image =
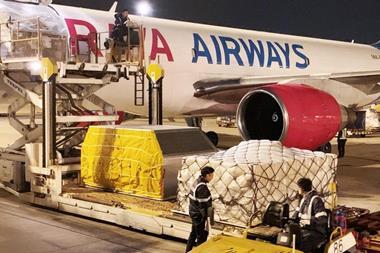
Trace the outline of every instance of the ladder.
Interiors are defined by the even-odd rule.
[[[137,72],[136,72],[134,76],[134,90],[135,94],[134,99],[134,105],[137,106],[144,106],[145,98],[145,91],[144,86],[145,88],[145,82],[144,73],[141,71]]]

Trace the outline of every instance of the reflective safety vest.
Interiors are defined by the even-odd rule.
[[[196,196],[196,192],[200,186],[205,185],[207,188],[207,184],[203,182],[202,182],[195,184],[195,187],[192,187],[190,191],[189,198],[194,201],[201,203],[207,202],[211,200],[211,195],[205,198],[199,198]]]
[[[190,215],[200,213],[203,215],[207,214],[206,213],[208,208],[212,206],[212,201],[211,194],[208,188],[206,183],[201,176],[194,183],[189,193],[189,211]]]
[[[313,202],[318,198],[323,202],[323,200],[317,195],[309,194],[303,198],[302,199],[300,205],[296,210],[298,212],[298,216],[300,219],[300,225],[301,227],[308,226],[312,225],[311,222],[313,216],[316,218],[321,218],[319,217],[327,216],[327,212],[325,211],[324,204],[322,207],[316,208],[313,211]]]

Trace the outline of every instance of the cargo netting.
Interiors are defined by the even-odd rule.
[[[156,137],[154,131],[150,130],[138,130],[132,129],[95,127],[91,126],[87,133],[82,147],[81,160],[81,174],[83,182],[88,186],[97,187],[151,198],[160,199],[164,198],[163,179],[164,181],[163,155]]]
[[[335,185],[337,165],[336,155],[284,147],[280,142],[264,140],[243,141],[238,145],[210,156],[192,156],[184,158],[183,166],[178,175],[178,182],[179,186],[177,198],[179,211],[188,213],[188,195],[194,181],[200,174],[200,169],[206,165],[215,168],[214,178],[209,185],[213,199],[213,205],[215,209],[215,220],[243,226],[249,224],[257,213],[264,210],[271,200],[290,204],[290,212],[294,211],[298,204],[297,192],[298,188],[296,183],[299,178],[306,177],[311,179],[316,190],[324,197],[326,206],[331,208],[336,205],[336,192]]]

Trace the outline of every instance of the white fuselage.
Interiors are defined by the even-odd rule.
[[[130,16],[133,21],[144,26],[146,30],[144,45],[145,51],[145,62],[159,62],[165,71],[165,77],[163,81],[164,111],[165,117],[189,114],[200,109],[215,106],[220,103],[204,98],[195,98],[193,84],[199,80],[214,79],[221,79],[262,76],[276,76],[306,74],[310,76],[341,72],[376,71],[380,70],[380,51],[374,47],[366,45],[292,36],[190,23],[138,16]],[[114,22],[114,13],[57,5],[51,5],[50,12],[56,11],[62,24],[67,30],[68,35],[87,35],[95,29],[96,32],[108,32]],[[117,109],[137,114],[146,114],[146,107],[134,106],[134,87],[133,80],[120,82],[111,84],[98,91],[97,95],[114,105]],[[353,92],[347,104],[355,104],[356,96]],[[333,96],[339,96],[339,90],[330,89]]]

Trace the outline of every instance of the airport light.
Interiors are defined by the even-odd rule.
[[[141,16],[145,16],[150,14],[152,10],[151,5],[147,2],[140,2],[137,6],[137,11]]]
[[[39,75],[41,70],[41,62],[39,61],[33,61],[28,64],[28,68],[32,75]]]

